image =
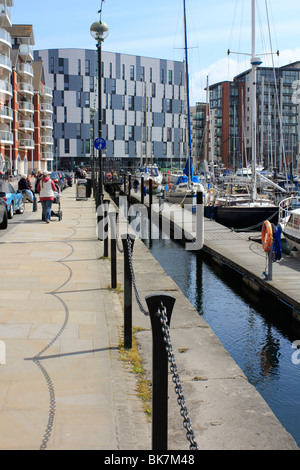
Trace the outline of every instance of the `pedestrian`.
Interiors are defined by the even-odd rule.
[[[38,184],[37,190],[40,195],[40,201],[42,205],[42,220],[46,222],[46,223],[50,223],[51,215],[51,211],[54,198],[54,193],[57,192],[57,189],[54,182],[50,178],[50,173],[46,171],[43,172],[41,181]]]
[[[34,196],[28,184],[27,179],[27,175],[23,174],[25,175],[21,175],[21,177],[18,183],[18,190],[23,191],[25,192],[31,203],[33,203],[34,199]]]
[[[38,185],[42,178],[42,173],[39,169],[36,176],[35,185],[35,193],[39,192],[37,190]]]

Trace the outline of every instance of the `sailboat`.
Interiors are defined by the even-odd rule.
[[[189,82],[188,59],[187,36],[186,7],[186,1],[183,0],[184,20],[185,57],[185,66],[186,84],[187,104],[188,126],[188,154],[186,164],[183,171],[184,175],[179,176],[173,189],[166,191],[164,196],[166,201],[174,204],[178,203],[182,205],[194,205],[195,203],[198,191],[204,192],[204,188],[198,177],[193,175],[192,150],[191,125],[190,105],[189,94]]]
[[[242,203],[239,197],[233,195],[223,199],[216,200],[215,205],[215,220],[219,223],[227,227],[238,229],[244,229],[259,228],[265,220],[270,219],[276,224],[278,217],[278,206],[271,201],[258,197],[256,183],[257,172],[256,163],[256,130],[257,126],[256,119],[256,83],[257,67],[262,64],[261,59],[256,56],[255,43],[255,25],[256,21],[255,0],[252,0],[252,50],[251,57],[252,77],[251,81],[252,85],[251,93],[252,117],[252,159],[251,182],[251,192],[247,202],[244,198]]]
[[[149,180],[152,180],[152,190],[153,194],[162,192],[162,182],[163,176],[156,164],[153,164],[152,153],[152,141],[151,144],[151,160],[149,165],[148,162],[148,152],[147,119],[147,93],[146,82],[145,85],[145,108],[144,115],[145,137],[145,165],[141,165],[138,173],[136,176],[140,184],[142,176],[144,179],[144,185],[148,194],[149,192]]]

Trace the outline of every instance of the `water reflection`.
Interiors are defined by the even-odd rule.
[[[300,338],[299,326],[291,318],[290,312],[284,305],[270,298],[256,294],[230,269],[225,270],[215,264],[202,252],[198,254],[186,251],[182,246],[170,240],[152,240],[145,242],[152,253],[157,259],[169,276],[172,277],[184,294],[196,308],[213,330],[227,350],[246,375],[250,383],[256,387],[283,425],[293,436],[296,441],[300,446],[300,400],[299,396],[300,372],[300,366],[295,366],[292,362],[292,342]]]

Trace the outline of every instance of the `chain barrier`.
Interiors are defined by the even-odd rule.
[[[187,407],[185,403],[185,398],[183,394],[183,390],[178,372],[178,369],[172,347],[169,329],[167,322],[166,308],[162,305],[160,310],[158,310],[157,314],[160,318],[160,320],[162,327],[162,332],[164,336],[164,341],[166,344],[166,349],[168,356],[168,360],[170,364],[170,370],[173,375],[172,380],[175,385],[175,392],[178,396],[177,401],[180,407],[180,413],[183,418],[183,425],[186,430],[186,435],[187,439],[190,443],[190,450],[198,450],[198,445],[195,439],[195,434],[193,430]]]
[[[130,238],[128,238],[128,244],[127,242],[128,249],[128,253],[129,265],[131,273],[133,286],[137,303],[141,311],[145,316],[149,316],[149,314],[148,310],[144,308],[138,292],[133,266],[132,251],[132,242]]]
[[[186,437],[190,444],[190,450],[198,450],[198,445],[195,439],[195,433],[194,433],[183,393],[183,390],[178,372],[178,368],[176,363],[170,336],[166,309],[162,304],[156,315],[159,317],[161,325],[165,347],[170,365],[170,371],[172,374],[172,380],[175,385],[175,392],[177,395],[177,401],[180,407],[180,413],[183,418],[183,425],[186,430]],[[138,306],[141,312],[146,316],[150,316],[148,309],[144,308],[137,287],[133,264],[132,242],[131,237],[127,237],[128,260],[132,281],[133,288]],[[117,240],[116,218],[112,216],[112,225],[113,231],[112,235]],[[120,249],[117,242],[118,249],[121,253],[125,251]]]

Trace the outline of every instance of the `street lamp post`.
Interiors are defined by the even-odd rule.
[[[98,55],[98,133],[99,138],[102,138],[102,82],[101,84],[102,78],[101,70],[102,68],[102,59],[101,54],[102,42],[105,40],[109,33],[109,29],[106,23],[105,23],[100,20],[93,23],[90,29],[90,32],[93,38],[97,41]],[[98,199],[97,203],[98,205],[102,204],[103,194],[103,179],[102,156],[102,149],[99,149],[99,164]]]

